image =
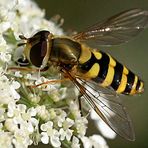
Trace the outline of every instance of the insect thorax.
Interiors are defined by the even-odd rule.
[[[67,38],[54,38],[52,42],[52,47],[50,55],[50,59],[48,59],[52,62],[54,62],[58,64],[75,65],[77,64],[80,54],[81,50],[81,45],[79,43]]]

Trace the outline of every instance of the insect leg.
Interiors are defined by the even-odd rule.
[[[22,71],[35,72],[39,72],[39,71],[43,72],[48,70],[49,68],[47,65],[45,68],[41,69],[37,68],[33,68],[21,67],[8,67],[7,70],[10,71],[8,70],[13,71]]]
[[[63,78],[63,79],[49,80],[45,82],[35,85],[32,85],[31,88],[35,88],[46,84],[53,83],[59,83],[69,80],[68,78]]]
[[[80,112],[83,116],[82,110],[81,99],[81,97],[84,96],[80,93],[79,92],[78,99],[78,103]]]

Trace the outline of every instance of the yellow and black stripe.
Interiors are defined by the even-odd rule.
[[[86,77],[89,78],[104,87],[106,87],[110,86],[118,93],[120,93],[132,95],[138,93],[142,93],[144,89],[143,87],[143,83],[139,78],[138,76],[137,76],[116,60],[113,58],[108,54],[101,51],[91,51],[89,48],[82,45],[81,48],[81,53],[80,55],[78,68],[81,73]]]

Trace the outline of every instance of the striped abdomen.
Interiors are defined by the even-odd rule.
[[[79,60],[79,70],[85,77],[89,78],[97,83],[101,84],[104,87],[111,86],[117,93],[130,94],[132,95],[138,93],[142,93],[144,89],[143,84],[143,83],[139,78],[139,77],[134,74],[124,66],[117,61],[108,54],[105,53],[101,51],[92,51],[87,47],[83,45],[81,47],[81,54]]]

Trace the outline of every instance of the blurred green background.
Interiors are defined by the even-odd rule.
[[[148,148],[148,29],[143,32],[137,37],[133,40],[123,45],[111,47],[110,49],[104,49],[108,52],[119,61],[128,67],[137,74],[144,80],[145,84],[145,92],[141,96],[127,97],[124,101],[125,106],[127,106],[129,114],[132,118],[135,130],[136,136],[136,142],[130,142],[123,139],[118,136],[115,140],[106,140],[110,148]],[[71,29],[79,31],[103,19],[113,15],[127,9],[134,8],[142,8],[148,10],[148,0],[41,0],[36,0],[39,6],[46,11],[46,16],[49,20],[53,15],[59,14],[65,21],[63,27],[65,31]],[[92,131],[96,132],[93,128]],[[41,147],[44,148],[43,144]]]

